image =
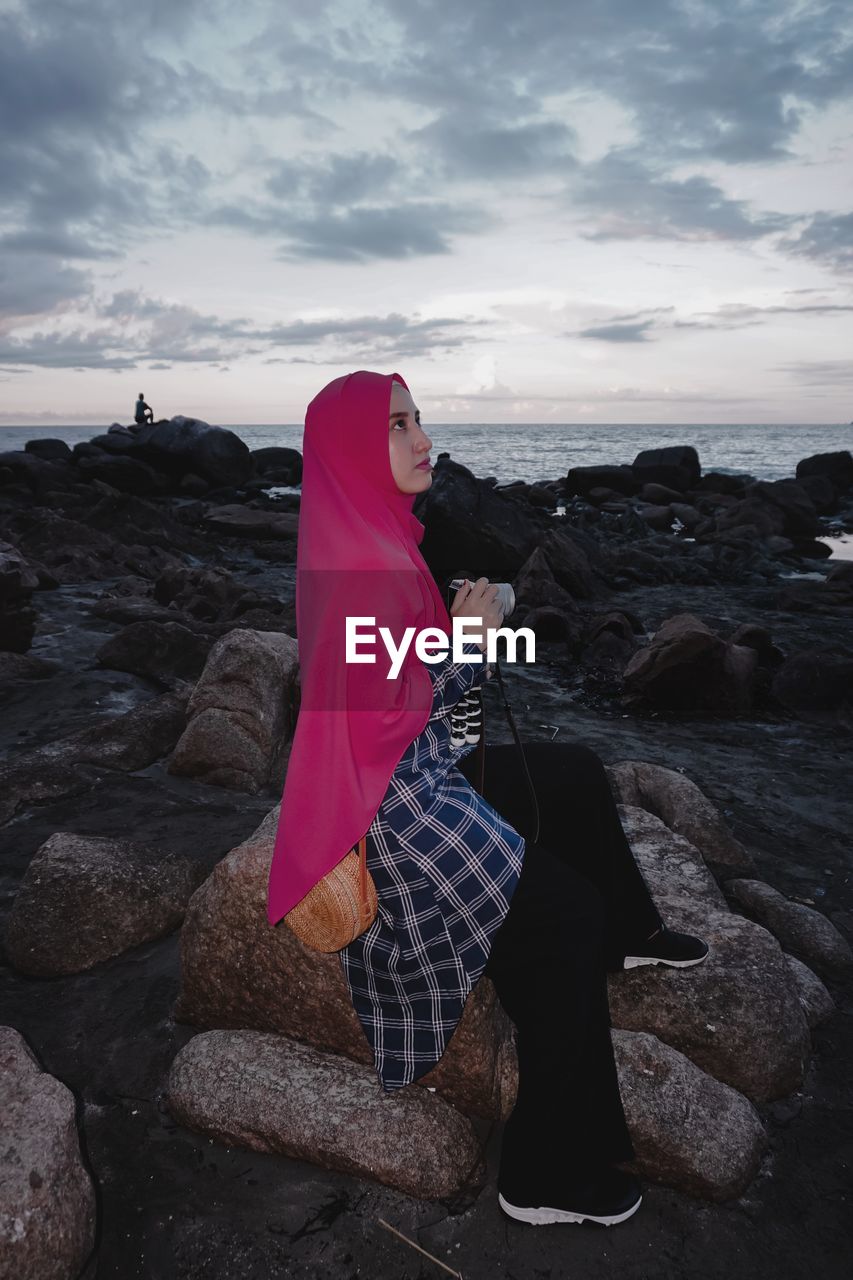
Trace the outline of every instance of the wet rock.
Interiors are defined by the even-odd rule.
[[[792,902],[767,883],[754,879],[734,879],[726,881],[726,896],[748,915],[771,931],[785,950],[793,953],[818,974],[844,973],[853,970],[853,950],[835,925],[823,914],[803,904]]]
[[[620,1029],[650,1032],[685,1055],[714,1078],[732,1086],[756,1103],[786,1096],[801,1086],[811,1055],[810,1031],[784,953],[768,930],[729,911],[716,909],[705,900],[655,891],[654,898],[669,928],[702,937],[711,952],[701,964],[681,970],[659,965],[642,966],[608,975],[612,1025]]]
[[[615,611],[601,615],[596,615],[588,622],[585,637],[584,649],[581,659],[584,666],[620,672],[629,660],[637,646],[637,636],[642,633],[642,626],[636,618],[621,611]]]
[[[827,573],[825,581],[803,580],[788,582],[778,591],[776,601],[778,608],[792,611],[837,614],[846,614],[853,611],[853,583],[848,574],[836,573],[837,565]]]
[[[486,1173],[479,1140],[470,1121],[438,1095],[414,1086],[386,1094],[372,1069],[275,1034],[252,1031],[215,1030],[195,1035],[174,1058],[167,1080],[165,1101],[177,1121],[218,1141],[282,1155],[381,1183],[421,1200],[441,1199],[483,1182]]]
[[[697,451],[693,446],[673,446],[644,450],[637,454],[631,466],[632,472],[640,484],[656,483],[683,493],[697,484],[701,476],[701,468]]]
[[[771,688],[773,695],[784,709],[805,722],[835,726],[848,730],[853,728],[853,658],[816,647],[808,651],[792,655],[779,666],[774,675]]]
[[[853,455],[847,450],[812,455],[798,462],[796,468],[796,479],[812,476],[822,476],[829,479],[839,493],[843,493],[853,487]]]
[[[666,826],[673,834],[684,838],[709,862],[721,868],[745,871],[754,870],[754,862],[751,854],[734,836],[717,808],[696,783],[683,773],[644,761],[625,760],[604,766],[618,804],[643,809]]]
[[[748,496],[715,515],[716,534],[737,533],[748,540],[784,534],[786,519],[783,508],[758,496]]]
[[[153,680],[192,679],[198,677],[204,666],[212,641],[175,622],[147,621],[134,622],[106,641],[95,653],[96,660],[104,667],[133,673]]]
[[[6,763],[0,764],[0,822],[8,821],[22,804],[43,802],[87,791],[95,785],[104,770],[113,769],[129,772],[144,768],[171,750],[184,727],[186,694],[177,690],[153,698],[121,715],[96,719],[92,725],[42,747],[18,753]]]
[[[39,577],[35,570],[18,550],[8,542],[0,541],[0,650],[23,654],[30,648],[35,631],[36,613],[31,604],[32,593],[40,587]]]
[[[516,599],[516,612],[512,616],[512,625],[515,625],[516,614],[521,618],[529,610],[542,607],[551,607],[570,615],[578,613],[578,607],[572,593],[557,582],[542,546],[536,547],[520,569],[513,582]]]
[[[278,818],[277,806],[250,836],[222,859],[192,898],[181,933],[181,988],[174,1012],[175,1019],[200,1027],[243,1028],[278,1032],[372,1067],[372,1053],[353,1007],[337,953],[324,954],[305,947],[283,922],[271,928],[266,917],[268,878]],[[516,1084],[512,1027],[488,978],[475,985],[440,1063],[417,1084],[432,1087],[464,1112],[486,1118],[502,1118],[511,1106]]]
[[[12,1027],[0,1027],[0,1103],[3,1120],[3,1139],[0,1157],[0,1264],[3,1276],[13,1280],[76,1280],[95,1245],[97,1202],[92,1180],[82,1160],[76,1123],[74,1094],[60,1081],[42,1070],[22,1036]]]
[[[8,917],[5,944],[10,963],[22,973],[44,977],[80,972],[146,941],[166,935],[180,925],[189,899],[204,877],[204,869],[188,859],[166,853],[138,842],[60,832],[53,833],[36,851],[24,875]]]
[[[740,1195],[755,1176],[768,1140],[759,1115],[750,1101],[734,1089],[706,1074],[684,1055],[651,1034],[616,1030],[612,1034],[622,1099],[636,1155],[636,1164],[641,1175],[705,1200],[721,1201]]]
[[[623,679],[627,690],[658,706],[674,710],[704,711],[720,715],[745,713],[751,709],[757,656],[753,649],[725,642],[693,614],[683,613],[667,619],[656,632],[650,644],[634,655],[624,670]]]
[[[285,753],[292,739],[298,702],[298,642],[284,633],[234,628],[212,646],[201,676],[191,696],[187,708],[188,722],[167,767],[171,774],[195,777],[207,784],[254,793],[281,775]]]
[[[786,954],[787,963],[795,984],[799,1001],[810,1028],[815,1027],[833,1015],[836,1010],[836,1004],[826,987],[814,971],[792,954]]]
[[[652,505],[640,505],[638,512],[641,518],[652,528],[658,530],[670,530],[673,520],[673,514],[669,506]]]
[[[140,460],[128,457],[104,455],[100,458],[94,457],[80,458],[77,463],[77,474],[87,479],[98,479],[119,491],[140,495],[146,495],[164,492],[169,483],[150,466]]]

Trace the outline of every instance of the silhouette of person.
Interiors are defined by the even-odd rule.
[[[153,411],[149,405],[145,402],[143,393],[140,392],[135,405],[135,423],[142,424],[146,422],[153,422]]]

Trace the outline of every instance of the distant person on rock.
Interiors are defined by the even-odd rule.
[[[140,392],[135,405],[135,422],[138,424],[143,424],[147,422],[153,422],[153,411],[149,405],[145,402],[143,393]]]

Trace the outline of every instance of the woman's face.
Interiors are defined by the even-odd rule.
[[[399,490],[405,493],[418,493],[430,488],[432,480],[432,467],[429,461],[429,451],[433,443],[420,426],[420,412],[416,407],[409,391],[396,381],[392,385],[389,426],[389,454],[392,473]]]

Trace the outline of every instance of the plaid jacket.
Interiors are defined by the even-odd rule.
[[[450,654],[438,664],[425,664],[433,682],[433,707],[426,726],[400,759],[379,809],[367,833],[367,860],[380,899],[377,917],[369,929],[338,953],[354,1006],[373,1051],[376,1071],[385,1090],[390,1092],[420,1078],[438,1062],[461,1015],[468,994],[484,970],[493,936],[504,919],[522,867],[525,841],[470,785],[454,764],[474,748],[474,744],[450,745],[450,713],[457,701],[486,678],[487,663],[453,663]],[[464,652],[480,654],[478,647],[468,642]]]

